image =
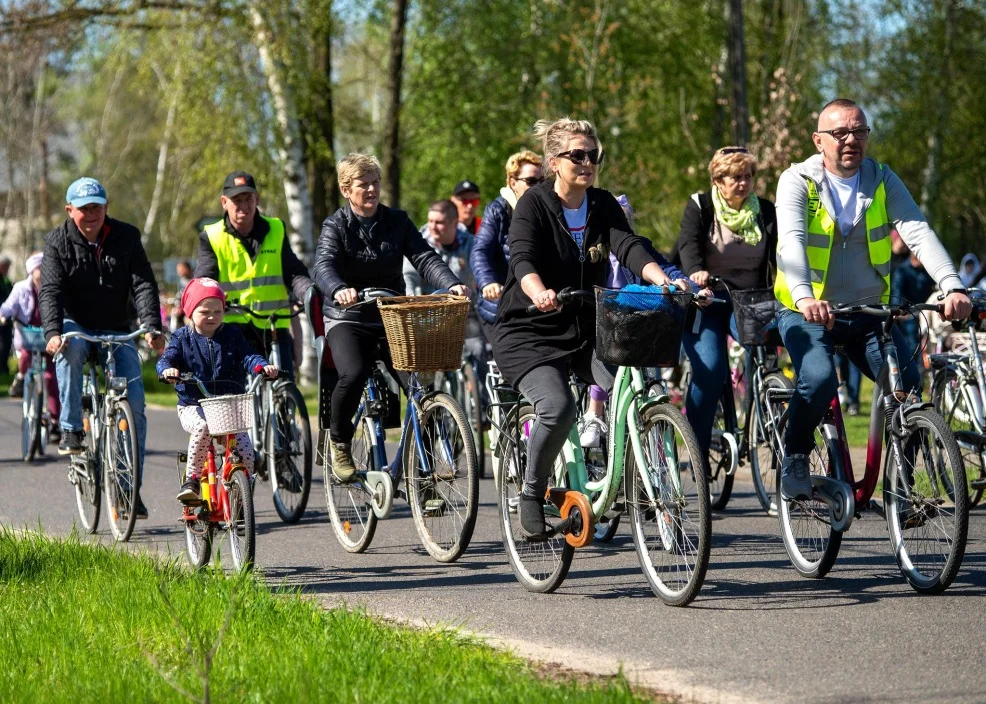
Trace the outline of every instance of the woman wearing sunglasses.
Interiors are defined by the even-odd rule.
[[[486,206],[470,257],[470,265],[480,294],[478,310],[482,327],[487,340],[492,340],[493,326],[506,277],[509,255],[508,233],[513,212],[519,199],[529,188],[542,182],[542,157],[531,151],[525,150],[510,156],[506,163],[506,186],[500,189],[499,196]]]
[[[529,539],[545,538],[544,497],[554,459],[559,453],[576,418],[576,402],[567,384],[570,369],[585,380],[610,391],[614,381],[612,371],[595,358],[595,309],[593,303],[558,304],[557,293],[565,288],[586,289],[604,282],[610,266],[607,250],[624,266],[650,284],[671,284],[645,240],[633,234],[621,206],[610,192],[592,187],[604,155],[592,123],[564,118],[553,122],[540,120],[535,126],[535,135],[542,144],[547,182],[535,185],[518,201],[509,229],[510,256],[507,276],[497,316],[493,344],[495,358],[503,375],[532,403],[537,416],[530,436],[524,489],[520,501],[521,529]],[[538,312],[526,312],[532,301]]]
[[[706,287],[711,276],[719,277],[732,289],[768,288],[776,262],[777,227],[774,204],[757,196],[753,189],[756,161],[745,147],[731,146],[716,150],[708,166],[711,179],[710,191],[692,194],[685,209],[678,242],[682,270],[699,286]],[[695,323],[686,329],[683,344],[693,369],[686,402],[686,410],[700,446],[707,460],[716,410],[728,372],[727,337],[731,332],[737,338],[731,304],[710,306],[697,312]],[[725,293],[718,293],[718,297],[729,298]]]

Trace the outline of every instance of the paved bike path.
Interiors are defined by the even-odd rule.
[[[472,545],[456,565],[434,563],[419,544],[407,507],[399,502],[392,517],[379,526],[371,548],[363,556],[344,553],[330,532],[320,479],[317,475],[308,512],[299,526],[283,526],[274,511],[267,484],[257,482],[258,567],[272,581],[301,587],[330,605],[365,605],[371,612],[415,623],[449,624],[482,633],[531,657],[593,672],[613,672],[619,667],[641,683],[703,702],[984,701],[986,693],[981,674],[983,635],[986,625],[986,511],[974,510],[966,559],[956,582],[944,596],[922,598],[905,585],[890,553],[885,521],[870,513],[853,524],[832,574],[824,580],[804,580],[790,567],[774,520],[761,513],[748,483],[739,482],[727,511],[714,516],[712,561],[703,591],[688,609],[665,608],[647,587],[625,526],[610,545],[595,544],[578,553],[566,583],[553,595],[529,594],[517,584],[501,549],[492,481],[482,481],[480,514]],[[51,458],[27,467],[19,460],[19,405],[0,400],[0,523],[63,534],[70,531],[77,514],[63,459]],[[149,409],[149,448],[143,497],[151,512],[150,520],[137,523],[134,546],[176,554],[183,550],[183,534],[179,531],[174,454],[186,441],[173,410]],[[109,541],[105,517],[98,536]]]

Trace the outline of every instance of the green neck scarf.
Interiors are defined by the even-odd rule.
[[[755,193],[750,193],[740,210],[733,210],[722,197],[717,186],[713,185],[712,190],[712,197],[716,218],[721,224],[733,232],[735,238],[749,245],[754,246],[758,244],[762,238],[762,233],[759,227],[758,218],[760,211],[759,199]]]

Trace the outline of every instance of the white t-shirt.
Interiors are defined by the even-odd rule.
[[[851,177],[843,178],[833,174],[826,170],[825,174],[833,199],[836,212],[835,217],[843,237],[848,237],[851,233],[862,201],[858,198],[859,186],[859,171]]]
[[[584,197],[582,203],[578,209],[570,209],[563,207],[563,211],[568,228],[580,251],[582,250],[585,228],[587,217],[587,198]]]

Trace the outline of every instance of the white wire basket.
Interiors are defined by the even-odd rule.
[[[252,394],[218,396],[200,399],[200,403],[211,436],[219,436],[246,431],[254,426],[254,398]]]

